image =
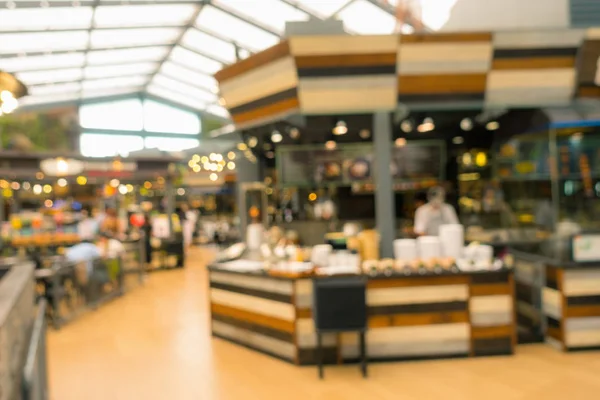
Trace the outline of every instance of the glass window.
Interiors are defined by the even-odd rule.
[[[140,92],[142,88],[139,86],[132,86],[128,87],[124,86],[122,87],[105,88],[93,89],[84,89],[82,92],[81,97],[85,99],[97,99],[107,97],[111,97],[125,95],[133,95]]]
[[[207,103],[217,101],[217,98],[215,94],[196,87],[192,86],[188,83],[185,83],[159,74],[154,77],[153,82],[158,85],[168,89],[199,100]]]
[[[223,107],[219,105],[212,105],[208,107],[206,111],[209,113],[225,118],[229,118],[230,116],[229,112]]]
[[[29,87],[29,91],[30,95],[35,96],[42,96],[54,94],[59,94],[72,92],[78,94],[81,89],[81,84],[78,82],[71,82],[69,83],[47,85],[33,86]]]
[[[139,29],[131,29],[97,30],[92,31],[91,38],[91,44],[93,48],[122,47],[142,45],[154,45],[169,44],[175,42],[180,33],[180,29],[170,28],[141,28]]]
[[[201,110],[205,108],[206,103],[194,98],[173,91],[163,87],[155,84],[151,84],[148,88],[147,92],[160,98],[195,109]]]
[[[30,95],[23,98],[19,100],[20,106],[29,106],[52,103],[65,102],[70,102],[75,101],[79,99],[79,91],[69,92],[71,93],[66,93],[63,91],[57,91],[52,94],[47,95],[43,94],[39,95]]]
[[[134,64],[110,65],[89,67],[85,68],[85,78],[94,79],[128,75],[148,75],[154,72],[159,65],[155,63],[132,63]]]
[[[323,18],[328,18],[337,11],[350,2],[350,0],[297,0],[296,2],[302,7],[318,15]]]
[[[8,10],[4,9],[0,10],[0,31],[38,30],[67,29],[86,29],[90,26],[92,15],[92,7],[80,7],[76,8],[72,7],[58,8],[35,8],[17,9]]]
[[[156,47],[124,49],[110,50],[99,50],[88,52],[88,65],[101,65],[115,63],[120,63],[124,60],[130,60],[138,62],[147,61],[160,61],[166,56],[169,49],[168,47],[158,46]]]
[[[132,152],[142,150],[144,147],[144,139],[140,136],[118,135],[106,134],[84,133],[80,136],[80,147],[82,155],[86,157],[113,157],[118,155],[125,156]],[[114,144],[118,142],[118,146]]]
[[[125,5],[113,6],[101,6],[97,8],[94,17],[96,26],[101,27],[152,26],[184,25],[196,10],[196,6],[192,4],[174,4],[172,5],[143,5],[129,6]]]
[[[209,74],[213,74],[221,69],[222,69],[222,64],[213,60],[180,47],[175,47],[170,58],[174,61],[190,68],[196,70]]]
[[[207,34],[192,28],[187,31],[183,37],[182,44],[193,50],[198,51],[209,56],[211,56],[228,63],[234,63],[236,60],[235,46],[230,42],[226,42]]]
[[[145,100],[143,104],[144,114],[144,130],[151,132],[166,132],[188,134],[197,135],[201,130],[201,125],[200,120],[197,114],[168,105],[151,100]]]
[[[396,19],[394,16],[375,5],[365,0],[356,0],[345,8],[338,14],[338,18],[344,21],[344,26],[349,30],[355,33],[367,35],[370,34],[389,34],[394,31],[396,24]]]
[[[113,88],[127,87],[138,86],[143,86],[147,81],[149,77],[143,76],[132,76],[130,77],[124,77],[104,79],[84,81],[83,84],[83,89],[86,90],[108,89]]]
[[[85,61],[85,54],[81,52],[79,53],[42,56],[26,56],[7,58],[0,58],[0,69],[6,71],[15,72],[32,70],[37,71],[48,69],[78,67],[83,66]]]
[[[308,14],[297,9],[279,0],[262,0],[258,1],[236,0],[213,0],[213,4],[233,11],[274,30],[278,32],[283,33],[285,29],[285,25],[286,21],[297,21],[308,20]]]
[[[219,34],[243,46],[255,51],[259,51],[272,46],[279,42],[279,38],[242,20],[210,6],[205,6],[202,10],[196,22],[196,26]]]
[[[156,148],[163,151],[180,151],[192,148],[198,147],[200,143],[199,140],[195,139],[171,138],[167,137],[146,137],[145,140],[145,147],[150,149],[151,148]]]
[[[127,99],[111,102],[84,104],[79,109],[79,116],[80,124],[83,128],[94,129],[107,129],[120,130],[139,131],[143,129],[143,108],[140,99]]]
[[[451,11],[458,0],[421,0],[422,18],[423,23],[428,27],[434,30],[438,30],[446,24],[450,17]]]
[[[16,73],[17,77],[27,85],[32,85],[56,82],[66,82],[80,80],[82,77],[82,70],[78,68],[73,68],[69,69],[50,70],[37,72],[32,71],[28,72]]]
[[[0,54],[9,54],[13,53],[18,54],[30,52],[43,52],[51,49],[52,51],[69,50],[83,50],[87,47],[88,39],[88,33],[85,31],[72,31],[70,32],[50,32],[30,33],[8,34],[0,34]]]
[[[161,73],[170,77],[177,77],[182,80],[189,82],[197,86],[202,87],[215,93],[218,91],[218,85],[216,80],[210,75],[199,73],[186,68],[172,62],[165,62],[162,66]]]

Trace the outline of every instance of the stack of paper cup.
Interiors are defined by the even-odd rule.
[[[249,250],[259,250],[262,243],[263,243],[264,229],[263,225],[258,223],[256,223],[247,225],[246,238],[246,243]]]
[[[433,236],[422,236],[417,239],[417,245],[419,257],[424,261],[428,261],[432,259],[436,259],[441,257],[441,245],[439,237]]]
[[[328,266],[329,262],[329,257],[332,252],[332,246],[327,244],[320,244],[322,245],[317,245],[313,247],[311,254],[311,261],[315,266],[324,267]]]
[[[393,242],[394,250],[394,256],[397,261],[410,262],[414,261],[417,257],[417,244],[415,239],[398,239]]]
[[[440,226],[439,231],[439,238],[441,243],[442,257],[450,257],[457,259],[462,256],[464,247],[464,227],[460,224],[449,224]]]
[[[481,244],[476,247],[475,254],[475,264],[480,268],[488,268],[492,265],[493,259],[493,247],[489,245],[481,245]]]

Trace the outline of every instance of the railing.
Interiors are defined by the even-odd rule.
[[[46,400],[49,398],[48,391],[46,345],[47,322],[46,318],[47,300],[41,299],[38,304],[38,311],[34,323],[25,363],[23,370],[22,389],[22,400]]]

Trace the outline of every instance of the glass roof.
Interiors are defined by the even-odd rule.
[[[213,0],[206,2],[187,0],[40,0],[0,0],[0,69],[14,73],[28,86],[30,95],[20,100],[22,105],[51,106],[56,103],[75,102],[85,99],[146,92],[154,96],[223,118],[229,118],[227,111],[218,104],[217,83],[211,75],[228,65],[278,43],[284,34],[286,22],[333,18],[343,20],[349,34],[389,34],[395,30],[394,13],[384,0]],[[389,0],[394,5],[398,0]]]

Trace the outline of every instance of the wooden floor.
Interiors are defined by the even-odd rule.
[[[378,399],[408,400],[441,399],[562,399],[584,400],[600,399],[600,353],[561,354],[542,345],[520,347],[517,356],[404,363],[371,364],[369,379],[363,381],[356,366],[331,367],[326,370],[326,379],[320,382],[313,367],[297,367],[210,336],[206,275],[202,265],[208,254],[199,250],[192,250],[186,270],[159,272],[151,275],[145,285],[94,312],[88,314],[49,335],[49,365],[52,400],[172,400],[321,399],[325,400]]]

